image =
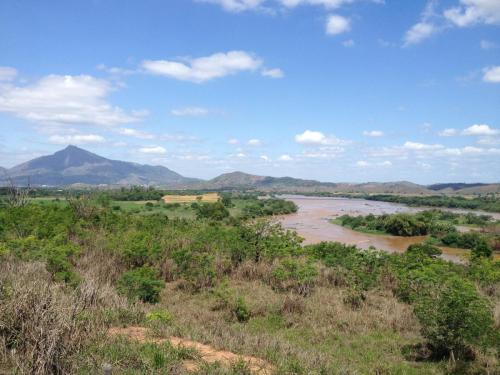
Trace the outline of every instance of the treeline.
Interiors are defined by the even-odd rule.
[[[500,239],[498,235],[480,233],[476,231],[461,233],[456,229],[456,225],[473,225],[483,227],[494,223],[491,217],[486,215],[460,214],[438,210],[429,210],[411,214],[407,213],[387,214],[376,216],[371,214],[366,216],[356,216],[344,215],[333,221],[355,230],[367,232],[388,234],[396,236],[420,236],[429,235],[432,244],[468,249],[472,250],[473,254],[491,255],[493,250],[498,250]]]
[[[467,198],[456,196],[446,196],[442,195],[436,196],[404,196],[396,195],[381,194],[377,195],[369,195],[363,196],[364,199],[376,201],[380,201],[405,204],[411,206],[418,206],[441,207],[463,209],[473,209],[482,210],[490,212],[500,212],[500,199],[494,195],[490,195],[482,197]]]
[[[64,206],[53,204],[31,204],[21,207],[0,209],[0,359],[2,367],[14,371],[15,366],[28,373],[96,373],[101,360],[112,358],[126,372],[149,356],[152,349],[135,354],[131,348],[121,352],[136,358],[127,360],[103,349],[109,344],[102,339],[109,325],[147,324],[147,318],[135,312],[138,303],[153,304],[161,302],[161,293],[167,283],[175,282],[188,300],[191,293],[212,292],[220,302],[215,308],[224,310],[240,324],[245,324],[254,314],[247,301],[226,285],[234,280],[245,280],[267,284],[277,294],[300,297],[305,305],[320,285],[349,290],[343,301],[355,310],[364,306],[367,292],[378,290],[393,294],[402,303],[410,305],[421,326],[422,345],[407,349],[409,357],[429,359],[449,358],[463,366],[480,354],[493,362],[500,349],[500,329],[494,318],[492,304],[498,302],[500,284],[500,264],[481,253],[468,265],[454,264],[435,258],[441,251],[429,245],[414,245],[404,255],[393,255],[374,250],[365,251],[339,243],[324,243],[303,247],[297,234],[265,220],[238,220],[202,214],[195,220],[170,220],[164,215],[141,216],[113,210],[97,201],[81,197]],[[317,369],[322,373],[333,373],[335,367],[308,367],[286,356],[280,358],[269,356],[277,365],[276,374],[305,374]],[[170,351],[159,363],[163,365],[191,357]],[[202,373],[223,374],[222,370],[212,369]],[[288,308],[300,310],[291,301]],[[241,369],[230,374],[250,373]],[[271,205],[283,206],[270,199]]]

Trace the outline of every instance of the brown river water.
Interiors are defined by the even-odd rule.
[[[401,212],[418,212],[429,208],[412,207],[388,202],[383,202],[346,198],[313,197],[294,195],[283,195],[279,197],[295,202],[299,209],[297,213],[284,216],[279,219],[285,228],[296,230],[299,235],[304,238],[304,244],[312,244],[324,241],[336,241],[357,246],[367,250],[370,246],[390,252],[404,252],[409,245],[422,242],[426,236],[402,237],[367,234],[354,231],[348,228],[330,223],[329,220],[347,214],[355,216],[372,214],[374,215],[389,214]],[[442,247],[443,257],[450,260],[459,261],[466,255],[467,251],[460,249]],[[500,220],[500,214],[485,213],[496,218]],[[465,212],[460,210],[452,210],[456,212]],[[480,214],[477,211],[473,213]]]

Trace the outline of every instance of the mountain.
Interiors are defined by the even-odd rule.
[[[211,180],[193,184],[189,187],[193,189],[217,190],[248,189],[272,192],[322,193],[320,192],[339,193],[389,193],[412,194],[427,194],[431,192],[424,186],[403,181],[404,182],[379,183],[373,182],[360,184],[344,183],[333,183],[287,177],[274,177],[253,175],[240,172],[233,172],[221,175]]]
[[[14,167],[5,172],[19,185],[25,185],[29,183],[36,186],[44,185],[55,186],[65,186],[74,184],[97,185],[153,185],[174,186],[192,183],[199,180],[184,177],[166,167],[145,165],[108,159],[74,146],[68,147],[51,155],[40,157]]]
[[[428,188],[435,191],[439,191],[447,189],[451,189],[451,190],[455,191],[463,189],[479,187],[487,185],[488,184],[480,183],[439,183],[441,184],[437,184],[429,185]]]

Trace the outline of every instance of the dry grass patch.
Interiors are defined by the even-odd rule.
[[[219,193],[207,193],[200,195],[167,195],[162,198],[165,203],[190,203],[199,201],[204,202],[213,203],[219,200]]]

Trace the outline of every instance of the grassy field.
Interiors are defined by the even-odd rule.
[[[206,202],[210,203],[217,202],[220,198],[218,193],[207,193],[200,195],[166,195],[162,198],[165,203],[183,203],[202,202]]]

